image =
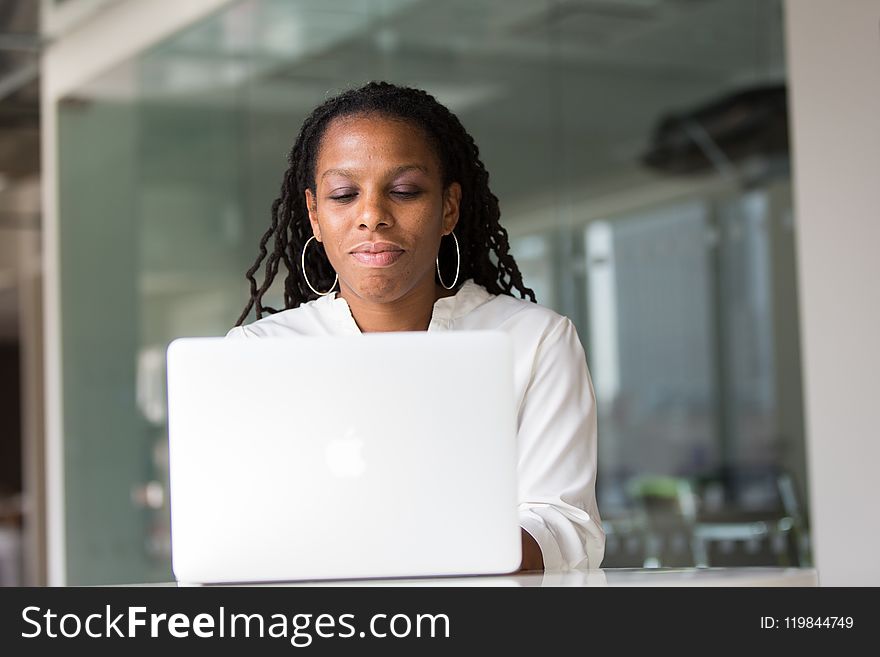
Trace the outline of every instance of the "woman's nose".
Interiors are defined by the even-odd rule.
[[[381,195],[375,194],[364,194],[360,216],[360,226],[369,230],[374,231],[380,227],[388,227],[394,224],[394,220]]]

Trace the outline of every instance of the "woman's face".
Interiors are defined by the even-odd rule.
[[[330,262],[338,274],[341,296],[348,298],[353,294],[367,301],[386,303],[398,300],[417,290],[434,290],[435,261],[442,236],[450,233],[457,223],[461,191],[460,184],[454,183],[444,190],[439,161],[423,131],[407,122],[376,116],[355,116],[334,119],[327,128],[320,145],[315,168],[315,193],[305,191],[310,222],[316,238],[323,243]]]

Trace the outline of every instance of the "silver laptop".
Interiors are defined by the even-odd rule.
[[[183,584],[490,574],[515,571],[522,560],[516,489],[516,441],[512,345],[506,333],[492,331],[438,333],[389,333],[358,336],[248,339],[186,338],[174,341],[167,351],[168,379],[172,560],[174,575]]]

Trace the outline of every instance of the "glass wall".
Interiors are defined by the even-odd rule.
[[[163,349],[173,337],[223,334],[235,322],[248,296],[243,272],[253,263],[299,125],[310,110],[333,92],[377,78],[425,88],[457,114],[481,148],[516,257],[539,302],[573,318],[583,341],[599,399],[600,445],[599,501],[609,536],[605,566],[771,564],[809,561],[791,205],[789,187],[781,6],[774,0],[635,1],[429,0],[256,0],[236,2],[87,85],[59,105],[60,219],[67,567],[70,583],[109,583],[170,579]]]

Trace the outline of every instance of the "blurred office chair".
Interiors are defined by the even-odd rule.
[[[706,505],[699,509],[694,527],[695,538],[700,544],[708,566],[801,566],[810,564],[808,538],[805,517],[798,502],[792,478],[788,472],[771,469],[757,469],[739,468],[726,485],[735,487],[734,503],[711,509]],[[750,505],[745,502],[749,491],[761,490],[762,504]],[[718,486],[718,481],[703,483],[704,492],[707,486]]]
[[[680,477],[646,475],[632,479],[627,485],[627,492],[639,511],[645,534],[645,555],[642,566],[647,568],[658,567],[692,567],[705,565],[706,559],[702,542],[696,539],[695,529],[698,503],[692,484],[688,479]]]
[[[642,514],[631,510],[622,510],[602,515],[602,523],[606,536],[605,554],[601,566],[603,568],[642,568],[648,555],[647,547],[649,542],[647,534],[647,530]]]

